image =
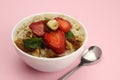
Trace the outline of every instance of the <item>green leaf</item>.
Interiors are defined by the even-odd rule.
[[[66,33],[65,34],[65,35],[67,39],[74,38],[74,34],[70,31]]]
[[[42,38],[32,38],[24,40],[24,46],[27,48],[34,48],[32,49],[36,48],[39,48],[41,44],[42,40]]]

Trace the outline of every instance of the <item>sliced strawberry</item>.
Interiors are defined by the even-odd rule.
[[[66,32],[70,31],[71,26],[70,22],[69,22],[66,20],[59,17],[56,17],[55,20],[57,20],[59,28],[63,31]]]
[[[40,36],[41,36],[45,33],[44,28],[44,23],[46,22],[42,21],[38,21],[40,22],[35,22],[31,23],[29,27],[35,35]]]
[[[64,52],[65,50],[65,33],[63,31],[59,30],[51,32],[48,33],[45,33],[44,38],[45,41],[48,46],[57,53],[60,54]]]

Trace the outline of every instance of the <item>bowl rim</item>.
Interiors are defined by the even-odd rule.
[[[21,20],[17,22],[15,26],[13,27],[12,32],[11,39],[12,37],[12,42],[15,48],[22,54],[28,57],[40,60],[51,60],[49,61],[53,60],[56,60],[68,58],[71,56],[75,55],[76,53],[77,52],[83,48],[86,44],[88,38],[87,33],[87,31],[85,27],[82,22],[75,18],[67,14],[58,12],[39,12],[41,13],[36,13],[25,17],[21,19]],[[14,41],[14,35],[13,37],[15,30],[16,30],[18,25],[25,20],[30,18],[31,17],[38,15],[42,15],[43,14],[53,14],[62,15],[72,18],[72,19],[77,21],[81,26],[82,24],[82,27],[85,33],[85,39],[81,47],[72,53],[61,57],[50,58],[42,57],[38,57],[30,55],[23,51],[17,47]],[[83,53],[82,52],[80,53],[79,54],[79,55]]]

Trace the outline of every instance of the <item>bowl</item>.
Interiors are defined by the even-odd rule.
[[[17,23],[14,27],[12,31],[12,43],[15,48],[15,49],[21,58],[26,64],[35,69],[39,71],[48,72],[53,72],[62,70],[69,67],[80,55],[81,57],[81,53],[85,46],[87,39],[87,32],[84,25],[80,22],[74,18],[68,15],[61,13],[57,13],[51,12],[53,13],[44,12],[46,13],[40,13],[31,15],[24,18]],[[50,17],[47,15],[50,15],[48,14],[61,17],[65,17],[63,18],[70,20],[68,21],[73,20],[79,23],[80,27],[82,30],[84,34],[81,35],[84,35],[84,40],[82,46],[80,48],[68,55],[62,56],[63,57],[49,58],[41,57],[37,57],[30,55],[18,48],[14,41],[16,37],[17,31],[21,26],[28,24],[34,21],[37,21],[43,18],[44,17],[40,17],[42,16],[45,15],[43,16]],[[52,17],[54,16],[50,16]]]

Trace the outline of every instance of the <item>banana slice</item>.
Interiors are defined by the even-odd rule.
[[[73,48],[72,43],[70,43],[67,39],[66,42],[66,48],[72,50]]]
[[[58,22],[55,20],[49,20],[47,24],[48,27],[52,30],[57,30],[58,26]]]

